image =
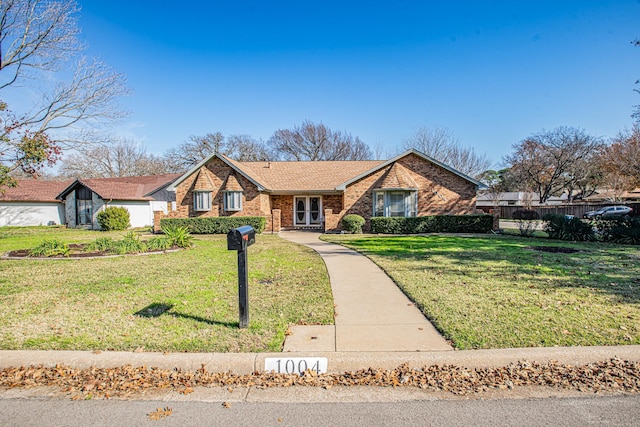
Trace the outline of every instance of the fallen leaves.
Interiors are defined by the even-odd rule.
[[[390,370],[371,368],[338,374],[319,374],[307,370],[303,375],[262,372],[240,375],[229,372],[208,372],[204,366],[195,371],[167,370],[156,368],[124,366],[113,368],[92,368],[78,369],[58,364],[54,367],[36,366],[0,369],[0,387],[22,387],[57,386],[75,400],[90,398],[126,397],[153,389],[171,389],[185,395],[193,392],[195,387],[224,387],[231,394],[234,387],[255,387],[260,388],[302,386],[330,388],[337,386],[414,387],[432,391],[442,391],[460,394],[480,393],[493,389],[512,389],[519,386],[538,386],[594,392],[605,391],[616,391],[628,393],[640,393],[640,362],[627,361],[617,358],[580,366],[562,365],[555,362],[541,363],[524,361],[497,368],[470,368],[451,365],[434,365],[416,369],[404,364]],[[231,405],[226,401],[226,409]]]
[[[150,420],[157,421],[172,415],[172,408],[168,407],[162,408],[163,407],[158,407],[155,411],[148,414],[148,417]]]

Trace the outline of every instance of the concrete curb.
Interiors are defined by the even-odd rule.
[[[328,373],[339,373],[371,368],[392,369],[402,364],[406,363],[413,368],[435,365],[453,365],[474,368],[485,368],[505,366],[523,360],[534,361],[542,363],[553,361],[561,364],[582,365],[617,357],[625,360],[640,361],[640,345],[622,346],[528,348],[421,352],[302,352],[280,353],[173,353],[106,351],[102,352],[80,351],[54,351],[0,350],[0,369],[14,367],[38,365],[51,366],[62,364],[78,369],[94,367],[99,368],[108,368],[126,365],[154,367],[170,370],[176,368],[189,371],[198,369],[204,366],[210,372],[232,372],[236,374],[247,374],[264,371],[265,358],[318,357],[326,357],[328,361]]]

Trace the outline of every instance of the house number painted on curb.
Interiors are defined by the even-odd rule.
[[[323,357],[292,357],[290,358],[265,358],[265,371],[272,371],[276,373],[283,373],[290,374],[295,373],[300,375],[307,370],[312,370],[318,374],[327,373],[328,359]]]

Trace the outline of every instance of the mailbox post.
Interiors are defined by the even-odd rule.
[[[250,226],[243,226],[232,230],[227,235],[227,242],[228,250],[236,250],[238,262],[238,284],[239,306],[239,328],[248,328],[249,318],[248,293],[248,276],[247,253],[247,248],[255,243],[255,230]]]

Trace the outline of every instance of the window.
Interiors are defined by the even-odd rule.
[[[374,194],[374,216],[379,217],[415,217],[417,214],[417,191],[397,190],[390,190],[388,191],[376,191]]]
[[[224,211],[242,211],[242,191],[228,191],[224,193]]]
[[[85,187],[80,187],[76,189],[76,224],[80,226],[87,226],[92,224],[93,214],[92,191]]]
[[[211,192],[199,191],[193,192],[194,210],[197,211],[211,211]]]

